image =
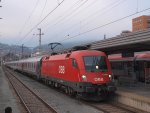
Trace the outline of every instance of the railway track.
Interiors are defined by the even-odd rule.
[[[53,108],[40,97],[29,88],[11,72],[7,69],[5,67],[4,71],[9,81],[13,87],[18,96],[23,104],[27,112],[28,113],[57,113],[55,109]]]
[[[102,103],[104,102],[100,103],[93,103],[87,104],[99,110],[104,112],[105,113],[138,113],[135,111],[136,112],[132,111],[131,111],[127,109],[118,107],[119,106],[114,106],[114,105],[107,103]]]
[[[95,103],[96,102],[92,102],[80,101],[83,103],[93,107],[105,113],[149,113],[144,111],[143,111],[129,106],[117,103],[113,103],[112,101],[99,102]]]

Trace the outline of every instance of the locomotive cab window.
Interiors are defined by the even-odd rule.
[[[73,67],[77,68],[78,67],[77,62],[75,59],[72,59],[72,63]]]
[[[85,68],[85,70],[89,72],[107,72],[108,70],[107,64],[106,61],[106,57],[104,56],[85,56],[83,57]]]

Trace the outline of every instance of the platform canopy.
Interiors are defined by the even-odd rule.
[[[85,45],[89,45],[90,47],[90,49],[98,50],[103,51],[108,54],[123,53],[128,53],[144,51],[150,51],[150,29],[146,29],[141,31],[128,33],[116,36],[117,37],[108,38],[110,39],[105,39],[91,43]]]

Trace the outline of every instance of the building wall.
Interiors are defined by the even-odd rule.
[[[150,28],[150,16],[142,16],[132,19],[132,29],[133,33],[135,31],[145,30],[144,29]]]

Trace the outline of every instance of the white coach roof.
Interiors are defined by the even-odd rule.
[[[29,58],[25,59],[22,59],[17,61],[13,61],[7,62],[5,63],[16,63],[29,62],[36,62],[40,61],[43,56],[38,56],[36,57]]]

